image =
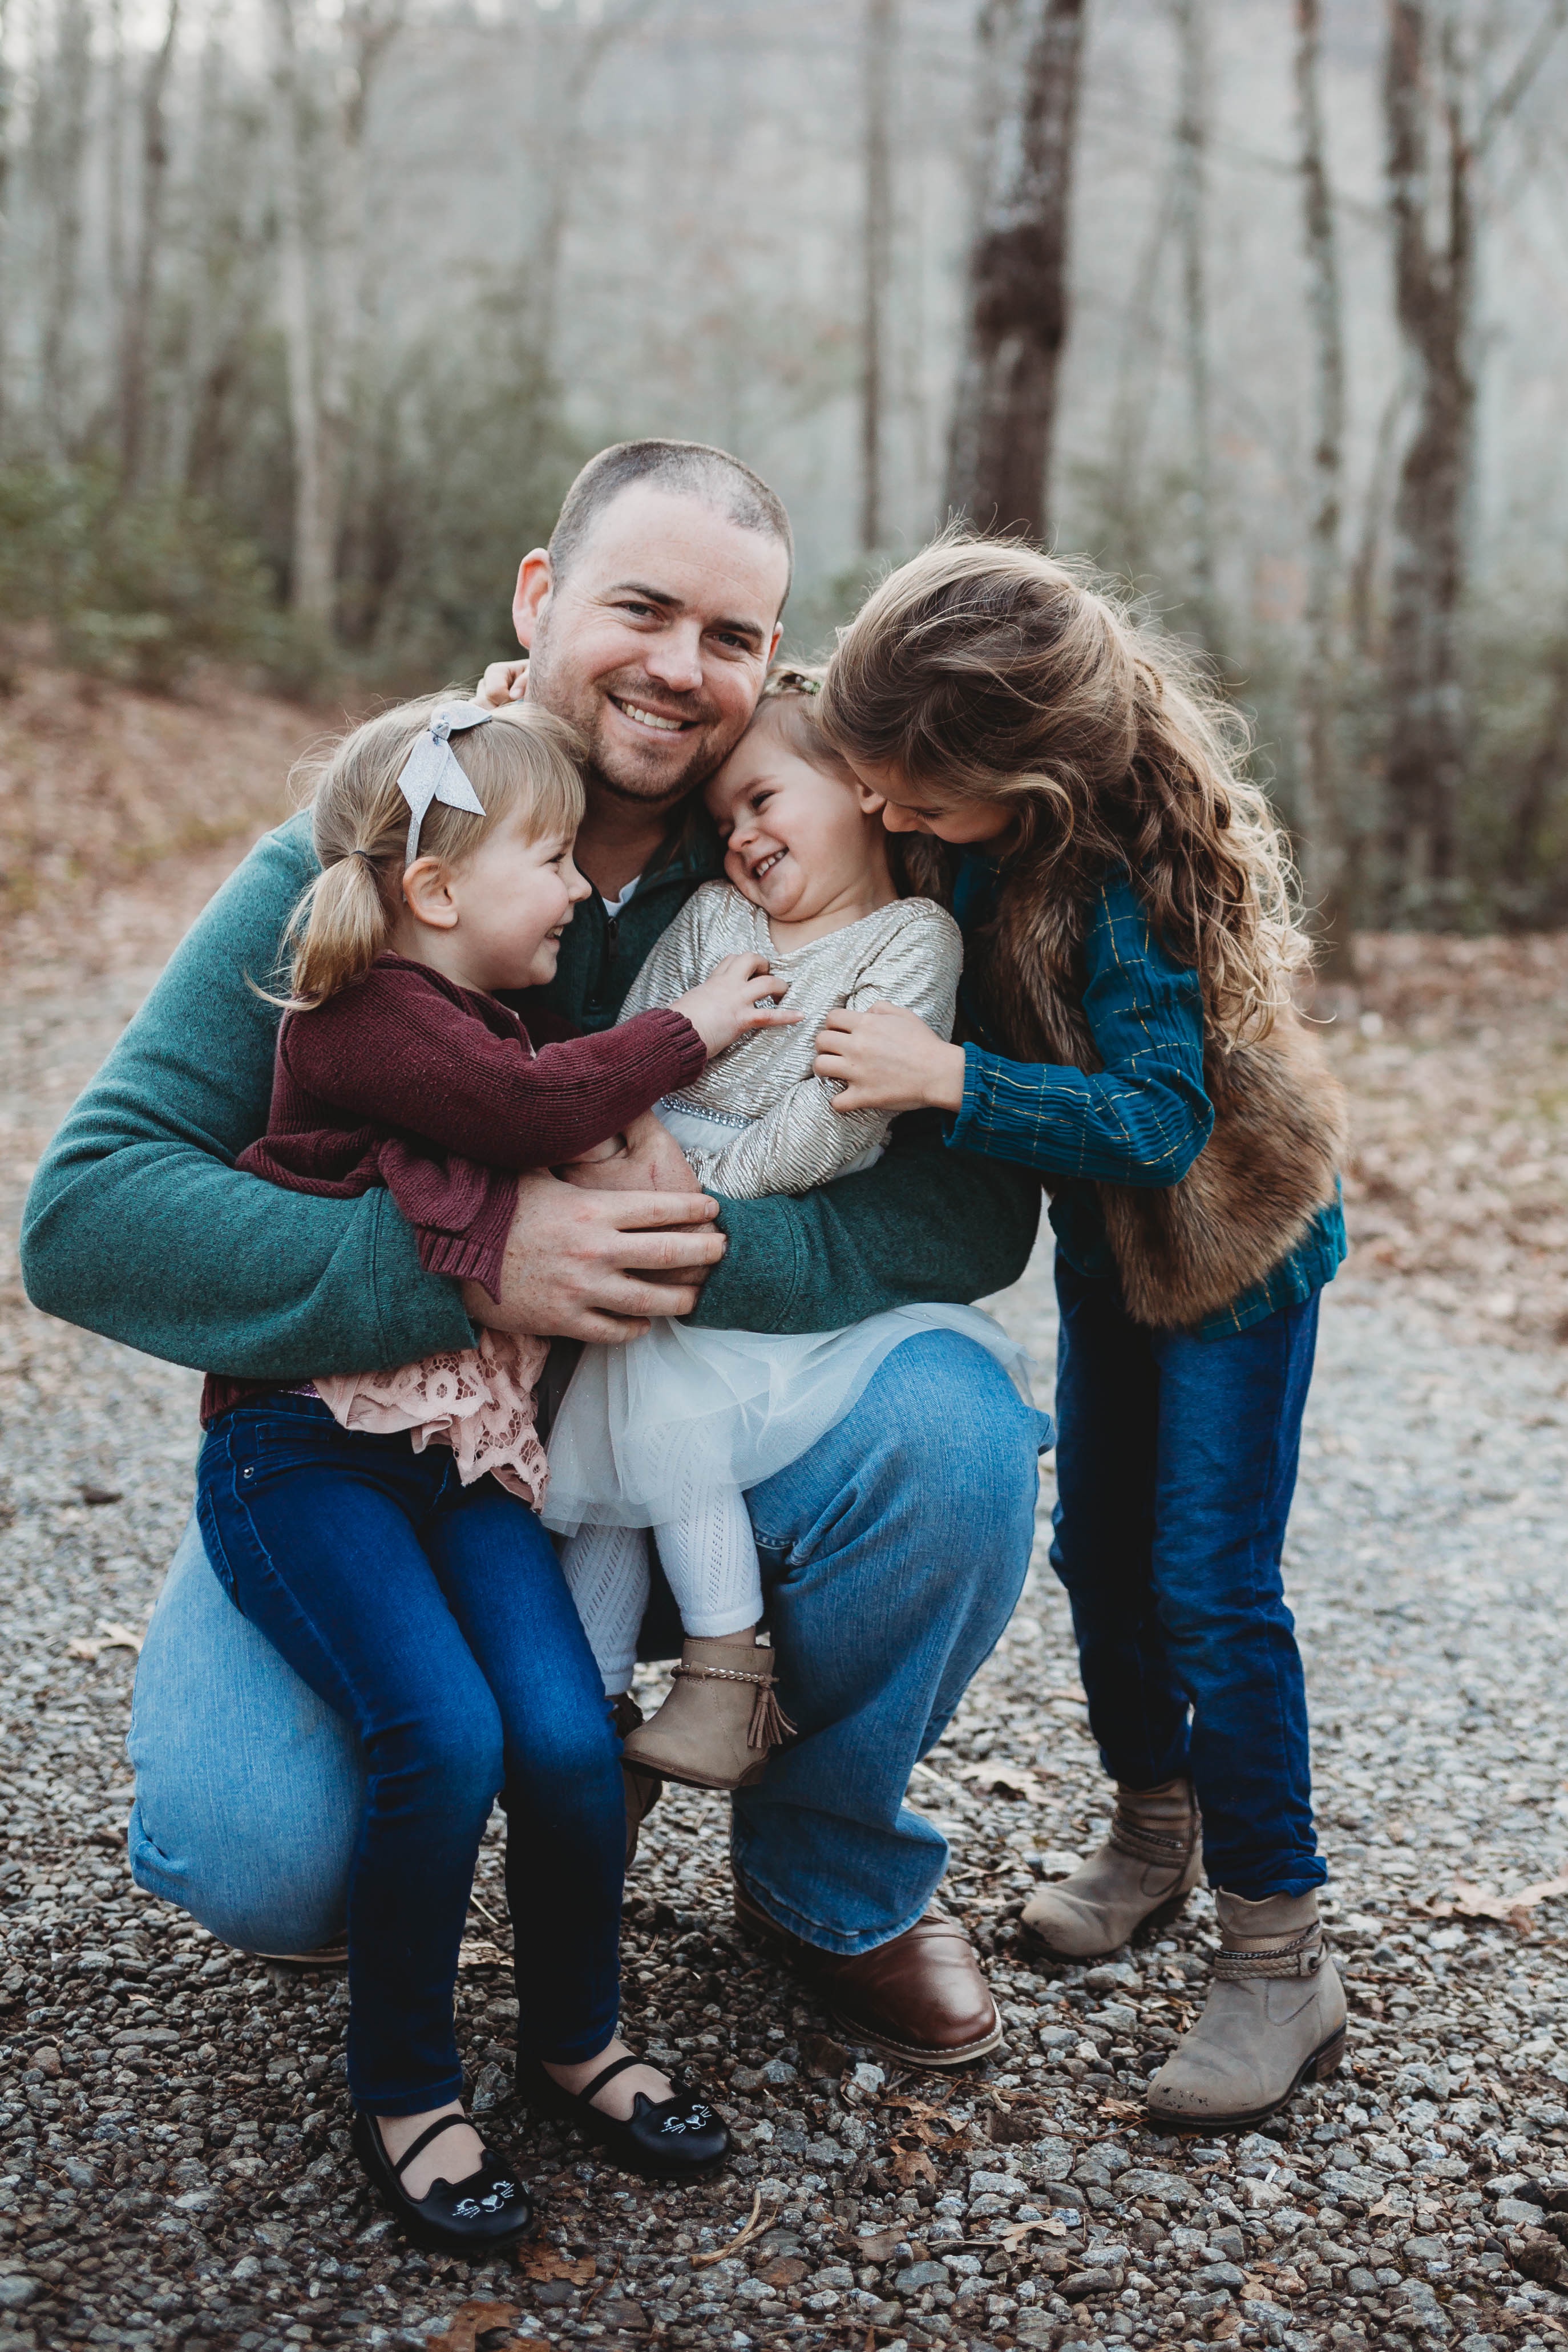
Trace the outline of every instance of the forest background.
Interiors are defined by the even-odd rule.
[[[0,0],[0,610],[16,646],[139,688],[186,692],[203,663],[294,696],[405,690],[472,673],[509,649],[508,585],[584,456],[614,438],[658,433],[720,441],[760,469],[787,499],[801,541],[791,648],[819,652],[869,579],[955,511],[1092,556],[1208,656],[1258,728],[1260,766],[1296,838],[1331,959],[1356,929],[1541,929],[1568,921],[1568,0]]]

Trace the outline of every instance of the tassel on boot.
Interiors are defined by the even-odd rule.
[[[713,1638],[687,1637],[671,1691],[653,1717],[629,1734],[622,1749],[625,1763],[687,1785],[725,1790],[753,1784],[763,1774],[770,1753],[795,1729],[779,1706],[774,1687],[773,1650],[757,1643],[753,1627],[733,1635]]]

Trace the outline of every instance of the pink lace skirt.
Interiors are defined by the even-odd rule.
[[[548,1462],[534,1423],[534,1390],[548,1354],[548,1341],[482,1329],[476,1349],[438,1355],[388,1371],[315,1378],[312,1386],[342,1427],[378,1433],[409,1432],[416,1454],[433,1443],[451,1448],[465,1486],[489,1474],[536,1510],[542,1507],[549,1484]]]

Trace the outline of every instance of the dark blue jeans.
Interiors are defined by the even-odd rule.
[[[520,2049],[556,2063],[595,2056],[616,2032],[625,1815],[618,1751],[596,1669],[547,1535],[530,1509],[487,1478],[465,1489],[445,1448],[416,1455],[407,1436],[347,1433],[317,1399],[277,1394],[232,1410],[211,1427],[199,1457],[197,1509],[208,1557],[237,1606],[326,1703],[352,1724],[363,1748],[368,1786],[349,1882],[349,2089],[361,2107],[392,2116],[422,2112],[460,2095],[462,2081],[452,2021],[458,1950],[479,1842],[498,1791],[508,1812],[507,1891],[514,1928]]]
[[[1317,1334],[1318,1296],[1226,1339],[1203,1340],[1136,1326],[1123,1310],[1115,1283],[1081,1276],[1058,1253],[1058,1501],[1051,1562],[1069,1596],[1091,1726],[1106,1769],[1122,1784],[1141,1789],[1190,1771],[1204,1820],[1205,1861],[1210,1884],[1248,1900],[1305,1892],[1324,1882],[1312,1824],[1305,1678],[1279,1570]]]

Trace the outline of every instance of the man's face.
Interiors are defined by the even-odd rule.
[[[675,803],[717,769],[738,740],[754,709],[780,632],[778,616],[788,582],[786,551],[772,536],[742,528],[699,500],[639,486],[624,490],[601,514],[562,579],[556,582],[542,551],[524,559],[513,614],[520,641],[530,650],[528,696],[576,726],[587,742],[596,782],[611,794],[656,808]]]

